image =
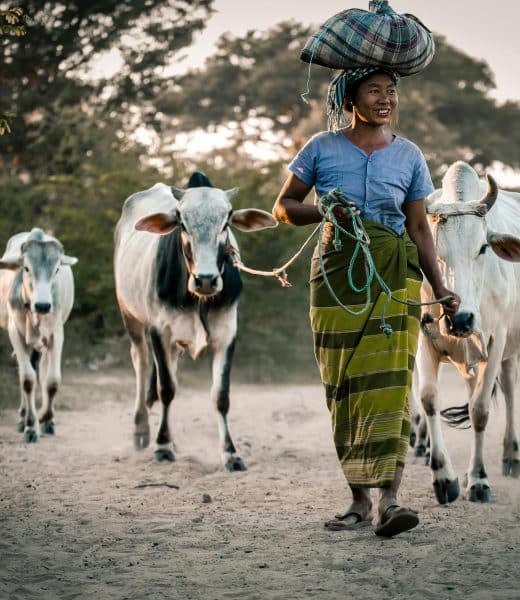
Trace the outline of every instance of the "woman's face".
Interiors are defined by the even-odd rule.
[[[383,73],[376,73],[368,78],[359,85],[353,105],[356,117],[367,124],[375,126],[390,124],[392,116],[394,115],[397,108],[398,100],[397,88],[391,77]]]

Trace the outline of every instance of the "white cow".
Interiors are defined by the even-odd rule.
[[[233,210],[230,200],[236,193],[236,189],[225,191],[215,188],[203,173],[197,172],[192,175],[186,191],[159,183],[126,199],[116,230],[114,266],[117,298],[124,323],[131,339],[131,356],[136,376],[136,394],[134,439],[138,449],[149,445],[149,426],[148,407],[159,397],[162,404],[162,417],[156,439],[155,458],[160,461],[175,461],[169,423],[169,407],[175,394],[177,361],[180,353],[186,349],[194,360],[208,347],[213,351],[211,396],[218,415],[221,456],[226,469],[230,471],[245,470],[246,466],[237,453],[228,426],[230,374],[237,331],[237,308],[242,285],[238,269],[233,264],[233,256],[239,253],[230,225],[247,232],[277,226],[271,214],[257,209]],[[146,401],[146,372],[148,360],[147,332],[150,338],[154,361],[150,387]]]
[[[467,473],[466,488],[468,500],[486,502],[491,499],[490,487],[484,464],[484,435],[489,413],[490,399],[498,379],[505,396],[507,420],[503,451],[503,473],[517,477],[520,473],[520,453],[514,423],[514,387],[517,376],[517,363],[520,347],[520,195],[499,190],[491,176],[481,182],[472,167],[460,160],[449,168],[443,180],[442,189],[435,191],[428,199],[427,211],[435,242],[440,266],[447,286],[461,297],[460,310],[451,321],[441,316],[439,304],[432,309],[434,322],[424,324],[417,359],[420,396],[427,418],[431,447],[430,464],[436,496],[440,503],[452,502],[459,496],[459,484],[441,433],[437,381],[440,362],[453,363],[467,383],[469,401],[467,412],[473,431],[472,451]],[[432,299],[430,286],[423,285],[423,301]]]
[[[62,245],[55,237],[46,234],[37,227],[30,232],[22,232],[10,238],[3,256],[0,260],[0,326],[7,330],[18,364],[21,393],[20,416],[20,431],[24,432],[25,442],[38,442],[41,421],[45,433],[54,434],[54,422],[53,401],[61,381],[61,358],[64,335],[63,327],[72,308],[74,296],[74,286],[71,266],[77,263],[77,258],[66,256]],[[36,369],[38,369],[42,398],[42,411],[38,420],[35,404]],[[41,355],[38,368],[35,356]]]

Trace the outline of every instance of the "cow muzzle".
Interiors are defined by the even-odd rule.
[[[35,302],[34,305],[34,312],[38,313],[39,314],[47,314],[51,312],[52,307],[51,303],[47,302]]]
[[[218,275],[197,274],[190,276],[189,285],[190,291],[196,295],[204,297],[209,297],[214,295],[221,291],[222,287],[222,278]]]
[[[464,338],[474,333],[475,323],[475,315],[471,312],[459,312],[452,316],[446,316],[447,327],[449,334],[458,337]]]

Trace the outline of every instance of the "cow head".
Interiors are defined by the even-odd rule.
[[[21,270],[23,294],[25,301],[32,313],[46,314],[53,311],[53,300],[52,285],[61,265],[72,266],[78,262],[77,258],[64,255],[63,245],[57,240],[45,235],[43,231],[35,228],[21,245],[19,254],[15,256],[8,256],[0,259],[0,269]]]
[[[490,250],[503,260],[518,262],[520,258],[520,239],[513,235],[493,232],[488,226],[488,214],[492,209],[499,194],[496,183],[491,176],[487,175],[487,190],[472,167],[459,160],[449,168],[443,179],[442,189],[431,194],[427,200],[427,211],[436,247],[439,265],[447,287],[456,292],[461,298],[461,304],[458,312],[450,321],[441,325],[441,331],[458,337],[466,337],[474,333],[481,334],[481,317],[480,308],[483,292],[486,288],[484,278],[486,274],[493,279],[493,269],[499,270],[496,260],[489,254]],[[498,271],[494,285],[497,292],[500,279]]]
[[[172,192],[177,202],[176,208],[168,213],[157,213],[145,216],[136,222],[135,229],[162,235],[167,234],[179,227],[182,250],[189,276],[188,281],[188,291],[200,297],[210,297],[220,292],[223,287],[222,276],[227,249],[231,242],[229,229],[230,225],[242,231],[249,232],[274,227],[278,225],[270,213],[257,209],[232,210],[231,199],[239,192],[236,188],[226,191],[216,188],[203,186],[190,188],[183,190],[173,187]]]

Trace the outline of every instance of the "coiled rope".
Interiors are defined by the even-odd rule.
[[[349,314],[355,316],[359,316],[368,310],[372,300],[371,293],[371,286],[375,279],[385,294],[386,298],[381,313],[381,320],[380,329],[390,338],[393,332],[391,325],[386,322],[385,315],[392,300],[410,306],[420,306],[431,305],[444,302],[452,296],[447,296],[427,302],[419,302],[412,300],[402,300],[394,295],[389,287],[377,271],[370,249],[370,239],[364,228],[360,218],[339,189],[335,188],[319,199],[318,206],[322,219],[293,257],[282,266],[271,271],[263,271],[250,268],[245,266],[240,259],[235,249],[230,248],[234,266],[239,269],[253,275],[277,277],[283,287],[292,287],[287,278],[286,269],[297,260],[314,236],[319,232],[318,241],[318,254],[321,273],[328,290],[336,304]],[[354,310],[343,304],[332,287],[327,275],[323,259],[322,243],[325,223],[332,223],[334,227],[334,247],[337,251],[342,249],[341,233],[357,243],[347,268],[348,283],[353,291],[360,294],[365,293],[366,297],[363,307],[358,310]],[[352,229],[351,233],[339,224],[333,211],[338,206],[348,209]],[[355,264],[359,257],[364,258],[365,282],[359,286],[354,282],[353,275]]]

